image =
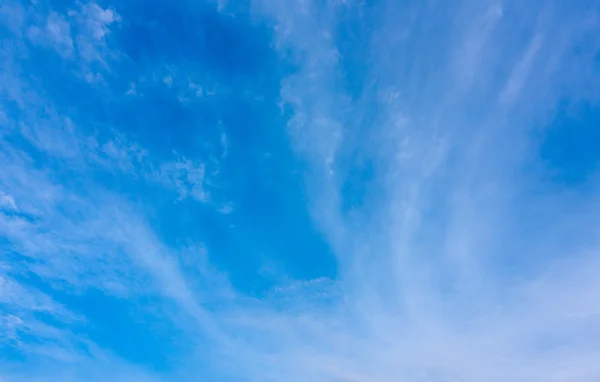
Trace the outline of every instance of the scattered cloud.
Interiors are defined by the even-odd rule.
[[[1,191],[0,192],[0,207],[7,208],[12,210],[16,210],[18,209],[13,197]]]
[[[558,105],[576,103],[566,128],[594,122],[599,95],[588,89],[598,84],[598,12],[581,4],[526,4],[470,1],[435,4],[293,1],[254,0],[247,9],[230,1],[189,9],[172,4],[163,13],[180,15],[179,26],[191,40],[182,42],[164,33],[162,11],[155,17],[121,4],[78,3],[67,7],[50,3],[42,7],[9,0],[0,6],[0,330],[0,379],[11,382],[104,380],[153,381],[209,379],[220,380],[379,382],[406,381],[596,381],[600,376],[600,310],[594,302],[599,292],[598,175],[584,185],[571,185],[546,175],[553,170],[539,157],[540,140],[549,139],[543,131],[560,128]],[[253,47],[267,46],[263,79],[244,82],[231,67],[231,76],[212,77],[183,44],[199,46],[226,37],[247,41]],[[145,32],[138,46],[119,46],[111,38],[118,33]],[[233,57],[227,44],[219,42],[212,52],[226,71]],[[208,106],[190,103],[217,88],[245,90],[225,93]],[[168,59],[184,63],[162,69]],[[58,59],[66,68],[44,66]]]
[[[162,164],[157,171],[152,177],[158,182],[166,186],[171,187],[178,192],[181,199],[189,196],[200,201],[206,201],[208,197],[208,193],[205,189],[205,168],[203,164],[183,158],[176,161]]]
[[[163,83],[164,81],[165,85],[170,86],[168,87],[172,86],[173,82],[173,78],[170,76],[168,76],[163,78]]]
[[[45,26],[33,26],[28,29],[28,37],[32,42],[47,46],[57,51],[58,54],[65,58],[72,56],[74,47],[71,35],[71,28],[70,23],[61,15],[53,12],[48,15]]]
[[[107,38],[110,33],[112,27],[119,22],[120,18],[112,9],[99,7],[96,3],[92,3],[82,4],[79,9],[69,11],[69,17],[74,20],[78,27],[79,33],[76,38],[77,46],[80,58],[86,62],[91,63],[95,62],[105,66],[107,58],[112,54],[107,45]]]

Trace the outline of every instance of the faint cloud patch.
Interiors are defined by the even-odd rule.
[[[70,58],[72,55],[74,50],[74,46],[71,34],[71,25],[63,16],[55,12],[51,12],[48,16],[45,25],[41,26],[31,26],[27,33],[29,40],[34,43],[54,49],[63,58]]]
[[[108,61],[116,58],[117,52],[110,49],[107,43],[107,37],[110,33],[110,28],[120,21],[120,17],[114,10],[107,8],[105,9],[94,3],[83,4],[78,10],[69,11],[69,16],[74,19],[80,32],[76,38],[77,47],[80,58],[88,65],[83,67],[83,76],[88,82],[93,83],[102,82],[103,78],[100,72],[107,69],[108,65]]]
[[[16,210],[18,209],[14,199],[12,196],[7,194],[2,191],[0,191],[0,209],[4,208],[12,210]]]
[[[234,211],[234,207],[232,203],[226,203],[226,204],[219,208],[218,211],[222,214],[226,215],[230,214]]]
[[[151,177],[157,182],[173,189],[179,193],[180,199],[191,197],[199,201],[207,201],[209,197],[204,185],[205,179],[205,165],[197,161],[193,161],[182,157],[176,161],[163,163]]]
[[[7,2],[0,7],[0,20],[13,34],[18,40],[26,40],[37,46],[55,51],[62,58],[76,63],[79,76],[90,83],[100,83],[104,81],[102,73],[108,70],[108,63],[119,56],[118,51],[110,48],[107,39],[110,34],[112,27],[120,21],[120,16],[113,10],[109,8],[103,8],[94,2],[84,3],[79,3],[77,8],[61,13],[51,10],[45,12],[42,8],[34,7],[25,8],[20,4],[12,2]]]

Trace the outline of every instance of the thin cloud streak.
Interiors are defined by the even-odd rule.
[[[494,4],[470,20],[452,19],[474,15],[447,14],[447,23],[462,26],[447,33],[459,48],[433,53],[403,46],[422,19],[427,20],[428,9],[416,9],[412,25],[398,25],[393,17],[378,26],[385,34],[373,34],[373,44],[382,50],[373,53],[372,81],[385,79],[391,94],[380,108],[388,112],[378,124],[370,126],[381,141],[379,180],[371,186],[386,185],[385,198],[377,199],[373,227],[358,225],[340,212],[342,177],[320,144],[336,149],[346,133],[334,134],[340,117],[328,105],[347,102],[348,97],[329,81],[320,81],[310,62],[322,62],[331,80],[341,70],[321,40],[336,27],[328,17],[349,4],[332,4],[328,7],[304,1],[299,11],[269,4],[283,47],[303,51],[307,71],[299,73],[293,87],[283,83],[282,99],[292,104],[296,114],[291,123],[293,138],[297,119],[312,121],[297,139],[317,142],[300,151],[314,161],[315,171],[336,175],[308,177],[316,219],[335,241],[343,277],[335,284],[343,296],[325,313],[315,309],[300,316],[273,311],[268,328],[280,328],[266,337],[284,338],[277,349],[283,365],[278,376],[301,375],[303,379],[348,381],[451,380],[593,380],[600,375],[597,363],[599,349],[594,344],[599,333],[592,329],[600,318],[589,297],[600,293],[591,271],[598,262],[596,231],[569,231],[578,247],[561,245],[551,238],[546,244],[532,241],[556,234],[554,228],[575,217],[586,227],[596,226],[597,198],[593,194],[578,206],[570,206],[559,199],[540,199],[532,188],[540,174],[524,172],[535,144],[531,139],[540,120],[544,122],[562,97],[582,97],[587,75],[559,69],[593,64],[570,54],[569,49],[590,32],[590,25],[576,25],[577,18],[586,16],[585,6],[564,14],[564,9],[541,8],[542,18],[531,14],[515,16],[520,6]],[[552,216],[553,222],[544,222],[531,216],[532,205]],[[552,43],[564,29],[571,39],[557,50]],[[516,35],[534,25],[529,37],[514,47]],[[401,34],[405,26],[409,37],[405,41],[383,40]],[[416,77],[400,75],[404,67],[412,67]],[[427,88],[411,87],[411,82],[425,79]],[[437,76],[446,69],[457,76]],[[457,82],[431,82],[437,77]],[[396,51],[408,53],[394,61]],[[394,15],[394,5],[389,3],[388,15]],[[361,110],[360,103],[346,110]],[[306,49],[314,41],[319,49]],[[329,121],[325,126],[313,122],[317,120]],[[302,106],[303,100],[317,105]]]
[[[34,355],[40,371],[25,376],[17,364],[0,365],[0,377],[7,381],[114,379],[130,381],[194,380],[209,377],[221,380],[378,382],[415,381],[596,381],[600,376],[600,310],[595,302],[600,292],[598,241],[599,192],[596,183],[588,193],[549,180],[538,154],[540,130],[552,120],[557,104],[566,98],[599,101],[589,84],[600,85],[591,55],[572,53],[585,41],[597,55],[600,40],[587,41],[597,26],[598,13],[583,6],[463,1],[437,9],[425,4],[402,5],[389,1],[370,7],[363,2],[281,2],[254,0],[251,16],[271,23],[280,60],[294,58],[298,70],[280,80],[280,107],[291,114],[286,127],[293,153],[306,162],[307,209],[335,252],[339,273],[337,279],[292,280],[273,266],[260,268],[269,277],[281,276],[285,283],[257,297],[236,289],[223,271],[211,263],[202,242],[176,246],[163,241],[145,205],[107,188],[87,173],[118,174],[182,203],[209,209],[225,217],[238,213],[237,203],[214,207],[210,197],[218,191],[204,162],[175,153],[165,160],[118,132],[101,139],[58,110],[26,81],[3,47],[0,93],[25,112],[20,124],[2,124],[0,142],[0,235],[10,243],[1,248],[8,260],[0,260],[0,327],[6,330],[0,341],[15,343]],[[182,330],[192,350],[177,355],[177,370],[157,373],[130,364],[85,336],[69,332],[67,324],[86,319],[17,277],[32,273],[59,289],[79,294],[90,288],[119,299],[149,298],[172,325]],[[85,27],[86,36],[72,37],[72,46],[83,47],[81,66],[109,76],[110,57],[122,56],[107,40],[114,23],[125,22],[115,11],[92,3],[66,14]],[[346,84],[344,61],[336,37],[342,14],[357,9],[374,21],[375,29],[366,34],[367,69],[357,97]],[[353,176],[354,156],[373,164],[373,177],[357,179],[366,186],[362,202],[353,202],[345,191]],[[63,17],[52,14],[53,31],[64,33],[33,42],[54,49],[65,60],[72,54]],[[2,21],[25,41],[24,27],[13,20],[25,11],[13,2],[1,8]],[[224,161],[236,155],[231,132],[220,131],[217,157]],[[34,147],[53,164],[41,168],[15,137]],[[60,324],[50,326],[37,316],[42,311]],[[79,182],[60,182],[65,172],[75,173]],[[22,333],[40,339],[35,345],[19,340]],[[218,10],[228,15],[230,2],[219,2]],[[46,110],[48,118],[41,122],[35,110]]]

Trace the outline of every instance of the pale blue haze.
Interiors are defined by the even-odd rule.
[[[121,0],[0,0],[0,382],[104,382],[219,381],[228,382],[600,382],[600,7],[598,0],[422,0]]]

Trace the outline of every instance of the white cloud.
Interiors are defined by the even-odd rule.
[[[229,147],[230,145],[229,140],[227,134],[223,131],[221,133],[221,137],[220,142],[221,140],[222,153],[221,155],[224,159],[229,153]]]
[[[163,78],[163,83],[169,87],[171,87],[173,84],[173,78],[171,76],[167,76]]]
[[[143,183],[164,186],[179,196],[204,201],[208,195],[204,183],[204,164],[176,155],[176,159],[161,161],[122,135],[110,132],[102,138],[85,132],[75,121],[56,110],[53,101],[34,89],[26,77],[22,77],[18,62],[9,61],[11,56],[3,55],[2,91],[4,102],[15,103],[22,113],[17,123],[5,112],[0,144],[0,233],[3,238],[0,249],[4,255],[18,254],[19,260],[4,264],[4,257],[0,262],[0,327],[7,330],[0,340],[26,355],[32,364],[40,360],[39,370],[44,370],[45,375],[30,371],[27,380],[80,380],[85,374],[101,379],[103,367],[117,376],[127,375],[128,380],[154,380],[141,371],[116,371],[122,362],[108,354],[106,366],[98,366],[102,359],[97,351],[90,353],[95,344],[83,335],[69,331],[68,323],[78,317],[35,288],[28,286],[21,276],[31,274],[58,291],[77,294],[93,288],[118,299],[147,293],[163,301],[169,301],[194,322],[194,329],[217,335],[218,330],[212,321],[206,318],[204,310],[180,269],[178,257],[161,243],[149,226],[143,213],[118,196],[97,184],[88,174],[95,172],[105,172],[139,179]],[[84,61],[103,60],[109,25],[119,20],[116,14],[93,5],[83,5],[81,9],[69,15],[79,29],[73,34],[78,52],[84,49]],[[53,49],[60,50],[68,46],[66,18],[52,12],[48,18],[49,37],[43,42]],[[64,183],[69,173],[77,174],[78,185]],[[48,363],[68,365],[63,373],[48,367]],[[9,364],[0,365],[0,374],[10,371]],[[53,320],[49,323],[38,316],[41,311]],[[7,379],[14,382],[21,378],[9,372]],[[41,167],[34,154],[45,158]],[[189,325],[189,319],[174,324]],[[78,364],[87,372],[77,373]]]
[[[217,210],[219,211],[219,212],[226,215],[231,214],[234,210],[234,208],[232,204],[231,203],[227,203]]]
[[[33,262],[19,265],[59,287],[77,291],[93,287],[118,298],[144,294],[154,296],[193,342],[210,342],[210,352],[193,352],[178,358],[180,381],[199,377],[198,359],[207,360],[219,372],[241,380],[280,381],[533,381],[596,381],[600,376],[598,283],[598,192],[573,204],[567,195],[542,195],[535,189],[538,173],[523,173],[533,127],[562,95],[582,96],[580,85],[590,79],[583,73],[564,87],[555,87],[552,75],[565,67],[587,66],[564,53],[581,37],[576,26],[566,23],[559,11],[530,34],[535,17],[508,6],[477,8],[480,16],[448,14],[441,20],[414,4],[406,26],[394,2],[386,3],[370,45],[374,51],[370,58],[364,94],[351,100],[337,81],[341,65],[333,39],[336,6],[357,6],[353,3],[328,5],[309,1],[286,3],[254,2],[255,11],[277,22],[277,47],[298,53],[300,70],[282,81],[281,98],[295,113],[288,126],[297,151],[312,166],[306,175],[311,212],[338,257],[339,280],[292,281],[257,300],[236,293],[225,276],[211,266],[204,247],[179,251],[165,246],[140,208],[92,181],[64,185],[52,167],[39,167],[29,155],[0,136],[0,235],[9,242],[8,248]],[[2,92],[24,108],[48,110],[52,119],[27,121],[16,133],[66,168],[76,167],[77,176],[98,168],[161,185],[180,196],[209,201],[206,164],[177,154],[163,161],[119,134],[101,142],[80,132],[76,123],[52,110],[51,100],[23,95],[31,89],[10,75],[13,91],[3,82]],[[45,346],[32,346],[30,351],[70,367],[38,367],[26,378],[0,369],[6,380],[157,380],[100,350],[86,356],[78,349],[80,338],[34,319],[35,310],[49,311],[67,321],[72,315],[47,295],[21,285],[6,266],[0,274],[0,302],[11,310],[0,315],[4,341],[13,341],[21,330],[54,340]],[[365,201],[350,214],[342,210],[343,186],[349,171],[343,159],[358,153],[375,161],[375,179],[368,183]],[[95,61],[117,16],[111,11],[91,4],[70,15],[88,27],[84,58]],[[434,33],[415,47],[396,36],[420,36],[443,22],[449,22],[452,47],[442,53],[437,48],[448,40]],[[567,30],[571,33],[558,52],[546,44]],[[376,103],[378,115],[369,119],[362,114]],[[518,12],[524,20],[517,24],[507,16]],[[215,311],[206,308],[205,302],[221,303]],[[512,107],[497,104],[503,93]],[[272,278],[274,266],[261,270]]]
[[[576,58],[564,56],[565,46],[578,43],[585,34],[557,10],[541,22],[535,14],[520,14],[519,23],[509,17],[521,7],[465,7],[481,13],[473,18],[473,12],[447,14],[440,20],[423,8],[403,9],[413,17],[408,25],[403,25],[393,2],[388,2],[371,44],[374,50],[363,96],[346,109],[347,97],[332,80],[340,69],[325,31],[334,27],[330,9],[306,0],[280,7],[278,3],[257,1],[254,8],[277,21],[278,44],[285,51],[299,52],[302,69],[282,83],[282,99],[294,109],[291,136],[314,166],[307,179],[315,219],[329,236],[339,258],[341,298],[327,301],[327,294],[294,300],[298,310],[272,309],[242,311],[231,324],[251,346],[251,355],[242,350],[234,356],[241,374],[262,380],[369,381],[531,381],[593,381],[600,377],[597,323],[600,317],[590,300],[600,289],[593,276],[599,258],[597,230],[565,230],[563,223],[575,219],[578,226],[597,227],[598,200],[594,195],[583,202],[588,213],[559,196],[543,200],[530,191],[537,174],[523,174],[521,165],[530,159],[531,131],[564,94],[582,95],[583,83],[577,79],[568,89],[555,84],[556,65],[571,66]],[[377,161],[377,179],[368,185],[366,204],[349,217],[340,211],[341,189],[347,170],[342,166],[329,178],[322,173],[343,154],[347,146]],[[370,102],[377,102],[378,118],[369,124],[371,141],[362,140],[356,147],[350,139],[356,126],[345,121],[357,120]],[[410,49],[405,40],[394,39],[405,26],[417,40],[430,24],[452,26],[443,37],[433,37]],[[558,52],[543,43],[569,29],[571,40]],[[375,83],[400,95],[386,102],[368,86]],[[576,246],[547,241],[559,233],[576,236]],[[530,215],[532,208],[550,213],[551,222]],[[504,93],[515,107],[507,108],[496,104]],[[561,57],[560,64],[543,60],[548,56]],[[437,61],[448,51],[456,60]],[[456,45],[440,50],[446,40]],[[545,96],[538,96],[541,85]]]
[[[205,168],[204,164],[184,158],[181,158],[175,161],[162,163],[151,178],[157,182],[174,189],[180,196],[180,198],[185,198],[189,196],[200,201],[206,201],[209,196],[205,188]]]
[[[77,26],[77,33],[74,38],[77,55],[76,59],[80,61],[80,73],[81,77],[91,84],[104,82],[103,73],[109,70],[109,65],[111,61],[118,58],[119,53],[110,47],[107,40],[111,30],[120,20],[120,16],[109,8],[103,8],[93,2],[80,4],[78,9],[69,10],[68,15],[73,24]]]
[[[535,35],[532,39],[523,56],[515,67],[510,77],[506,86],[500,95],[501,102],[512,102],[517,99],[519,94],[522,89],[536,57],[537,52],[540,48],[543,38],[539,35]]]
[[[12,210],[16,210],[18,209],[13,197],[1,191],[0,192],[0,208],[7,208]]]
[[[21,30],[26,18],[26,14],[25,10],[21,4],[15,2],[9,1],[5,1],[0,6],[0,22],[8,27],[9,30],[14,33],[19,34],[21,33]]]
[[[110,32],[111,27],[120,20],[119,16],[111,9],[104,9],[94,3],[82,4],[78,10],[73,10],[69,12],[69,16],[75,20],[81,30],[76,39],[77,47],[80,56],[84,61],[91,62],[98,62],[104,64],[107,57],[110,53],[106,44],[106,39]]]
[[[25,8],[20,4],[10,1],[2,5],[0,12],[0,21],[9,28],[15,37],[27,40],[37,45],[53,50],[63,58],[77,63],[79,75],[89,83],[103,83],[103,72],[107,71],[110,62],[118,57],[118,52],[110,47],[107,40],[111,30],[120,20],[120,16],[109,8],[103,8],[93,2],[80,3],[76,9],[72,9],[64,14],[40,7],[31,7]]]
[[[110,33],[110,25],[120,21],[120,16],[111,9],[107,8],[106,9],[101,7],[95,3],[92,2],[81,6],[80,15],[85,16],[83,22],[89,30],[93,39],[99,41],[104,40],[107,34]]]
[[[136,89],[136,85],[135,83],[131,83],[129,87],[129,88],[125,94],[127,95],[134,96],[138,94]]]
[[[71,35],[71,27],[68,21],[61,15],[54,12],[52,12],[47,16],[46,25],[40,26],[33,26],[28,29],[28,38],[35,43],[48,46],[56,50],[58,54],[65,58],[71,57],[73,52],[73,43]]]
[[[202,86],[197,84],[193,82],[190,82],[188,85],[189,87],[197,97],[202,97],[204,94],[204,90]]]

